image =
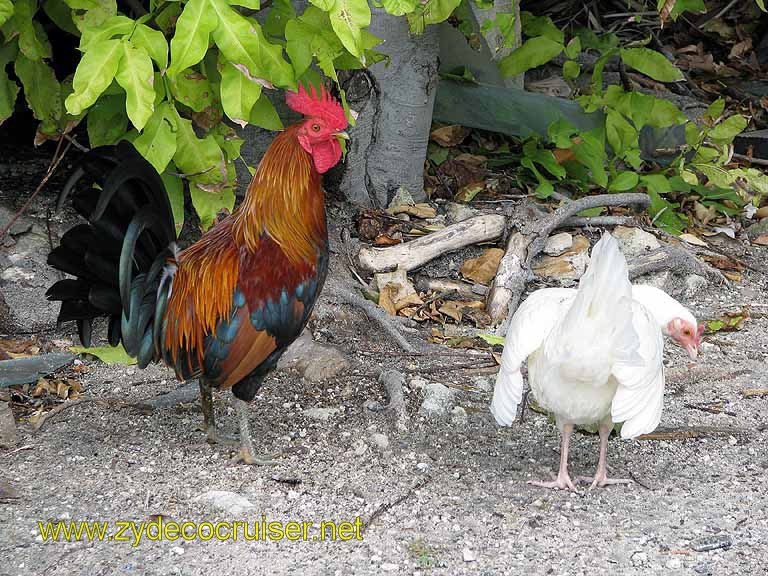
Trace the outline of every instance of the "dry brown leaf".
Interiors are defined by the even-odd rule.
[[[488,285],[494,278],[500,262],[504,254],[504,250],[497,248],[492,248],[484,251],[482,255],[477,258],[466,260],[461,266],[460,271],[463,276],[480,284]]]
[[[768,216],[768,205],[758,208],[754,215],[759,219],[766,218],[768,217]]]
[[[396,316],[397,312],[394,301],[399,289],[399,285],[392,283],[385,285],[379,292],[379,299],[378,304],[390,315]]]
[[[676,4],[676,0],[666,0],[662,6],[659,11],[660,24],[662,28],[669,17]]]
[[[426,203],[421,203],[413,205],[401,205],[387,209],[388,213],[395,215],[403,213],[412,216],[423,219],[434,218],[437,213],[435,208]]]
[[[737,59],[741,57],[752,49],[752,41],[751,37],[748,37],[743,40],[735,44],[732,48],[729,54],[729,59]]]
[[[438,308],[439,312],[453,319],[458,323],[460,323],[463,317],[463,307],[460,302],[454,301],[447,301]]]
[[[577,235],[573,237],[573,243],[570,249],[560,255],[563,256],[571,256],[585,252],[587,252],[590,246],[589,240],[585,236],[581,235]]]
[[[759,236],[754,240],[751,243],[764,246],[768,246],[768,234],[764,234],[764,235]]]
[[[487,183],[483,182],[477,182],[468,184],[460,188],[454,199],[458,202],[462,202],[466,203],[472,201],[474,197],[485,189]]]
[[[449,125],[435,130],[430,134],[430,138],[439,145],[445,147],[452,147],[459,144],[469,135],[470,131],[468,128],[460,125]]]
[[[387,234],[381,234],[374,239],[373,244],[376,246],[390,246],[402,243],[402,237],[396,238],[391,236]]]
[[[537,275],[541,276],[557,278],[571,278],[575,273],[575,269],[571,263],[561,256],[555,257],[546,256],[534,267],[534,271]]]
[[[743,278],[741,274],[736,272],[728,271],[723,271],[723,275],[730,280],[736,282],[740,282]]]
[[[707,243],[696,236],[692,234],[688,233],[684,233],[679,236],[679,238],[690,244],[702,247],[708,247]]]
[[[745,266],[741,263],[725,256],[721,256],[705,256],[704,259],[715,267],[721,270],[728,270],[740,272],[744,270]]]

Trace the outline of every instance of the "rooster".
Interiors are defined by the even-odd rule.
[[[89,221],[68,231],[47,259],[50,265],[77,278],[59,281],[48,290],[48,299],[62,301],[58,322],[77,320],[80,339],[89,346],[93,318],[109,316],[108,339],[113,346],[122,342],[127,353],[137,357],[139,368],[160,360],[173,369],[180,380],[199,379],[205,427],[210,441],[217,441],[211,388],[233,389],[241,434],[238,459],[248,464],[265,463],[254,455],[248,424],[247,403],[253,399],[269,371],[305,326],[325,279],[328,266],[328,241],[321,175],[339,162],[347,121],[342,106],[323,89],[307,91],[302,85],[285,97],[289,107],[306,118],[282,131],[268,148],[248,188],[244,201],[232,214],[207,231],[200,240],[181,252],[176,252],[174,219],[162,180],[150,164],[127,142],[90,151],[62,191],[59,206],[79,181],[90,185],[72,194],[74,209]]]
[[[512,425],[523,394],[522,363],[527,357],[530,387],[540,405],[554,415],[561,434],[561,457],[557,479],[551,482],[529,482],[540,487],[576,490],[567,468],[569,442],[574,425],[598,424],[600,443],[597,471],[593,477],[576,479],[591,482],[590,488],[632,482],[628,480],[608,478],[606,456],[608,439],[615,423],[622,422],[621,437],[630,438],[653,431],[661,419],[664,387],[663,356],[663,336],[668,336],[687,351],[691,358],[696,358],[703,326],[698,326],[692,313],[660,289],[649,286],[632,286],[629,281],[627,263],[614,238],[607,232],[593,249],[591,262],[577,289],[552,288],[535,291],[519,308],[513,318],[506,336],[500,371],[495,385],[491,411],[499,425]]]

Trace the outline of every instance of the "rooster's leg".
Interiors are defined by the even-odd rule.
[[[573,424],[564,424],[561,434],[561,450],[560,465],[558,475],[555,480],[550,482],[542,481],[528,481],[528,484],[540,487],[576,491],[576,488],[571,479],[568,472],[567,466],[570,438],[573,428]]]
[[[241,462],[251,465],[274,465],[278,463],[270,458],[259,458],[254,455],[253,444],[251,439],[248,408],[248,402],[235,398],[234,400],[238,417],[240,433],[240,450],[233,460],[235,462]]]
[[[207,441],[212,444],[218,443],[218,436],[215,423],[215,419],[213,403],[212,392],[210,385],[203,378],[199,378],[199,384],[201,399],[201,403],[204,420],[204,428],[207,435]]]
[[[607,449],[609,437],[613,427],[613,422],[609,421],[601,423],[599,428],[600,446],[598,465],[594,477],[579,477],[577,481],[591,482],[590,490],[596,487],[603,487],[608,485],[633,483],[632,479],[618,479],[608,478],[607,471]]]

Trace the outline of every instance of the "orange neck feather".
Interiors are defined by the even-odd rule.
[[[243,202],[233,216],[233,232],[237,242],[252,251],[257,251],[262,234],[266,233],[279,245],[289,260],[296,263],[301,260],[314,263],[318,249],[325,244],[327,232],[321,180],[309,154],[300,146],[296,134],[300,125],[294,124],[278,135],[266,151],[250,184]]]

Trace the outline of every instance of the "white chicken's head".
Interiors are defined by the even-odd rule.
[[[700,343],[700,339],[705,327],[702,323],[697,326],[695,320],[692,322],[686,319],[677,317],[670,321],[666,327],[666,332],[675,343],[687,351],[691,359],[696,359]]]

